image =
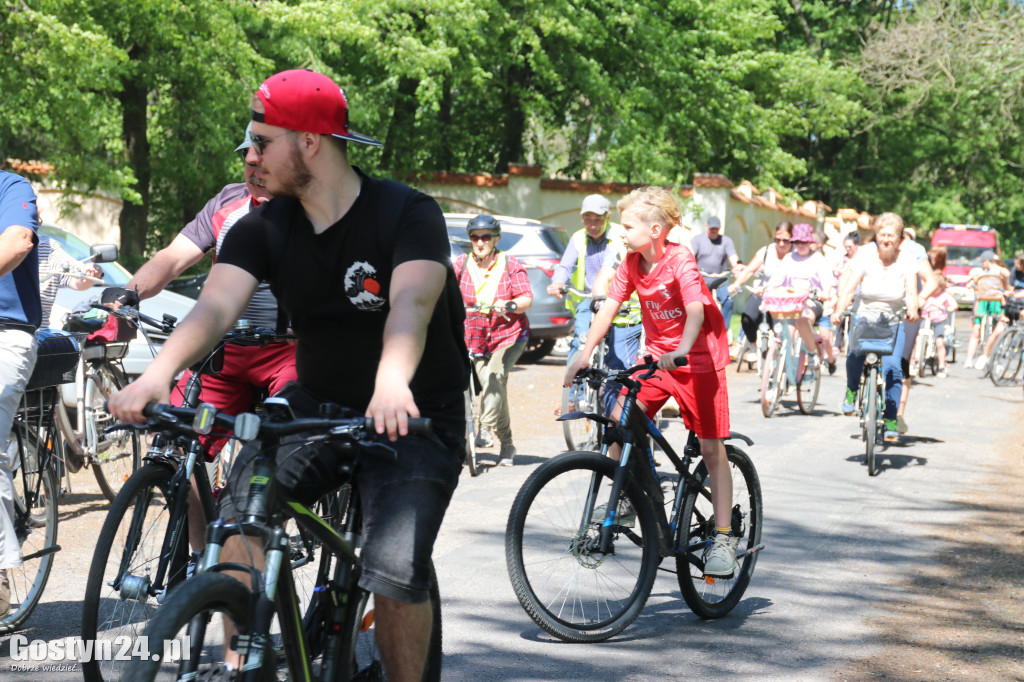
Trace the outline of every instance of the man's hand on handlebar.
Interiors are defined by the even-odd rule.
[[[399,435],[404,436],[409,433],[408,423],[409,417],[420,417],[420,413],[416,405],[411,391],[406,381],[398,376],[388,375],[378,372],[375,389],[364,416],[374,418],[376,433],[381,434],[386,432],[390,441],[396,441]]]
[[[170,385],[166,382],[152,380],[145,374],[117,393],[111,396],[108,401],[108,411],[119,421],[140,424],[144,423],[148,420],[142,412],[148,403],[153,402],[165,404],[170,403]]]
[[[562,285],[557,284],[553,283],[548,285],[546,289],[547,293],[561,299],[564,297],[564,290]]]

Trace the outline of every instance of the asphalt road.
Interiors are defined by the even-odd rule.
[[[518,455],[515,467],[494,468],[474,479],[465,472],[449,510],[434,554],[443,598],[446,680],[666,680],[693,676],[709,679],[834,679],[851,661],[872,656],[880,649],[871,622],[885,603],[901,600],[901,578],[946,549],[929,534],[929,526],[965,523],[968,513],[958,500],[983,494],[976,484],[999,467],[993,446],[1012,437],[1021,410],[1021,386],[999,389],[975,372],[955,367],[945,381],[930,377],[914,385],[907,416],[911,431],[901,444],[884,451],[880,476],[868,478],[855,420],[838,415],[844,372],[823,379],[820,404],[814,416],[800,416],[793,400],[786,400],[774,419],[761,417],[754,374],[728,374],[733,429],[754,438],[755,446],[746,449],[758,469],[764,497],[764,550],[747,594],[730,616],[718,621],[701,621],[685,607],[673,573],[659,573],[649,602],[636,622],[612,641],[586,645],[561,643],[536,627],[516,601],[504,564],[504,531],[509,509],[521,484],[539,463],[565,449],[560,428],[551,415],[559,401],[562,364],[553,358],[536,365],[518,367],[509,380]],[[79,610],[92,546],[106,506],[88,472],[74,478],[74,491],[63,504],[60,525],[61,551],[43,601],[21,635],[49,640],[78,635]],[[7,636],[0,640],[0,674],[4,679],[77,680],[81,672],[13,671]],[[666,433],[677,444],[684,435],[678,427]]]

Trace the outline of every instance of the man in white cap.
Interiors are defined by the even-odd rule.
[[[606,275],[615,268],[623,256],[621,240],[611,238],[610,202],[600,194],[586,196],[581,207],[581,218],[585,228],[573,234],[547,289],[550,294],[566,299],[566,308],[575,314],[574,334],[567,359],[570,362],[588,333],[592,316],[591,300],[562,290],[565,285],[588,294],[603,295],[611,278]],[[639,351],[640,327],[639,309],[631,313],[617,317],[611,333],[608,364],[611,369],[623,369],[633,364]],[[607,268],[603,276],[599,277],[603,268]]]

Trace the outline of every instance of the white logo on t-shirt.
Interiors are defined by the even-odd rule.
[[[377,271],[375,267],[365,261],[357,261],[352,264],[346,272],[344,279],[345,292],[351,303],[361,310],[376,310],[382,308],[386,300],[380,295],[382,287],[380,283],[376,278]]]

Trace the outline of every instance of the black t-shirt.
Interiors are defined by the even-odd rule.
[[[463,391],[468,382],[468,355],[464,340],[464,307],[452,267],[446,226],[439,206],[431,197],[395,182],[370,178],[362,174],[361,192],[348,213],[318,236],[297,199],[274,199],[240,220],[226,237],[218,261],[243,268],[258,280],[270,282],[273,293],[290,318],[298,338],[297,367],[299,381],[318,396],[361,411],[369,404],[382,351],[384,326],[390,307],[387,297],[394,267],[412,260],[432,260],[446,265],[447,279],[428,326],[423,357],[410,385],[414,398],[424,416],[451,408],[453,394]]]

